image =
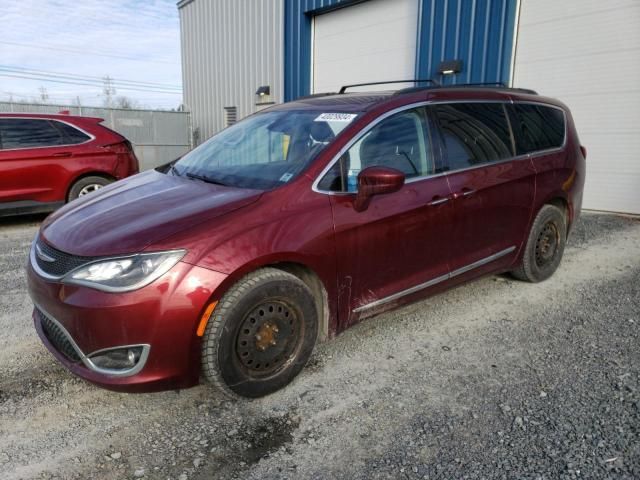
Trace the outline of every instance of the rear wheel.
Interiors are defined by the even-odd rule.
[[[565,246],[567,234],[566,218],[563,211],[553,205],[544,205],[534,220],[525,248],[522,262],[516,269],[511,272],[513,276],[521,280],[532,282],[539,282],[547,279],[555,272],[561,261]]]
[[[89,176],[80,179],[73,184],[69,192],[68,201],[71,201],[77,198],[96,191],[112,182],[112,180],[99,176]]]
[[[202,368],[205,379],[230,396],[257,397],[269,394],[287,385],[302,369],[311,355],[317,334],[318,318],[313,295],[306,284],[292,274],[273,268],[264,268],[247,275],[231,288],[220,300],[208,322],[203,339],[202,354]]]

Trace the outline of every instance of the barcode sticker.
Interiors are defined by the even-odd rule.
[[[314,121],[335,122],[351,122],[358,114],[340,113],[323,113],[316,117]]]

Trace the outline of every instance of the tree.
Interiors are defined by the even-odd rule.
[[[128,97],[124,96],[117,96],[114,100],[113,107],[123,109],[135,109],[140,107],[137,101]]]

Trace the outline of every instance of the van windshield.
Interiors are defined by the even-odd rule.
[[[353,113],[306,111],[276,111],[255,114],[220,132],[187,154],[174,165],[172,170],[174,174],[234,187],[269,190],[285,184],[301,173],[309,164],[357,115]]]

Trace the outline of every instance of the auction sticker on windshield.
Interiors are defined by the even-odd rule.
[[[340,113],[323,113],[316,117],[314,121],[337,122],[351,122],[358,114]]]

